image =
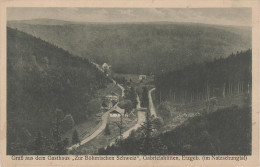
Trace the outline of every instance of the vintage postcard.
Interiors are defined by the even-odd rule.
[[[24,166],[194,166],[259,166],[259,4],[257,0],[223,1],[200,0],[195,1],[119,1],[1,1],[1,83],[0,89],[1,105],[1,167]]]

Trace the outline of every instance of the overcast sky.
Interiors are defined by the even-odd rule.
[[[251,12],[251,8],[215,8],[193,9],[187,8],[189,9],[159,8],[134,8],[93,8],[8,8],[7,13],[7,20],[25,20],[41,18],[45,18],[62,20],[82,22],[144,22],[161,21],[184,22],[190,22],[210,24],[230,25],[243,26],[251,26],[252,21]]]

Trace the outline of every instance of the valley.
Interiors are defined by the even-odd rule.
[[[35,23],[31,22],[21,21],[17,22],[13,21],[7,23],[8,26],[30,34],[36,37],[40,38],[65,50],[74,55],[87,58],[100,65],[107,63],[112,65],[113,71],[117,73],[130,74],[145,74],[147,75],[180,69],[184,66],[194,63],[214,60],[214,58],[226,57],[233,52],[233,53],[251,48],[251,31],[249,27],[221,26],[215,26],[204,24],[163,22],[139,23],[132,24],[124,23],[113,24],[89,23],[76,24],[72,22],[65,23],[53,20],[51,20],[51,25],[46,24],[46,19],[41,25],[39,20]]]
[[[174,23],[156,22],[128,24],[77,23],[52,20],[47,24],[48,20],[12,21],[7,23],[7,55],[8,93],[7,135],[9,139],[7,149],[8,154],[38,154],[113,155],[166,155],[228,154],[228,149],[232,150],[231,154],[243,155],[251,154],[250,143],[251,139],[250,122],[251,118],[252,74],[251,30],[247,27],[219,26],[189,23]],[[235,139],[230,135],[240,134]]]

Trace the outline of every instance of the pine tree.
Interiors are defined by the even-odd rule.
[[[53,136],[51,143],[52,141],[52,150],[53,148],[52,154],[55,155],[63,155],[67,154],[67,149],[66,147],[67,143],[65,143],[65,142],[61,140],[61,119],[62,117],[60,115],[62,110],[57,110],[56,109],[55,114],[54,120],[55,120],[53,124],[54,124],[52,131],[52,138]]]
[[[80,142],[77,130],[74,130],[72,138],[72,144],[75,144],[80,143]]]
[[[104,131],[105,135],[110,135],[111,133],[110,134],[109,124],[106,124],[105,130]]]
[[[153,129],[153,127],[151,119],[148,110],[146,113],[146,121],[142,126],[142,127],[144,134],[144,139],[142,145],[142,149],[141,149],[143,153],[143,154],[147,155],[151,155],[152,153],[152,145],[151,136]]]
[[[143,90],[141,100],[141,106],[144,107],[148,107],[149,102],[148,95],[148,91],[147,87],[143,87]]]
[[[122,113],[120,116],[120,121],[116,122],[115,123],[119,129],[120,138],[119,138],[121,141],[122,137],[123,124],[122,117]]]

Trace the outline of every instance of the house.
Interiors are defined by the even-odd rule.
[[[117,118],[121,116],[121,115],[125,117],[129,117],[127,116],[129,115],[125,114],[125,109],[121,109],[120,107],[116,106],[115,107],[110,113],[109,116],[113,118]]]
[[[139,75],[139,80],[143,80],[146,79],[146,75]]]
[[[111,111],[109,116],[112,117],[120,117],[121,115],[118,111],[114,110],[112,111]]]
[[[111,66],[106,63],[105,62],[102,66],[102,69],[105,70],[110,70],[110,68]]]
[[[111,74],[111,66],[106,63],[105,63],[102,65],[102,69],[106,76],[112,75]]]

